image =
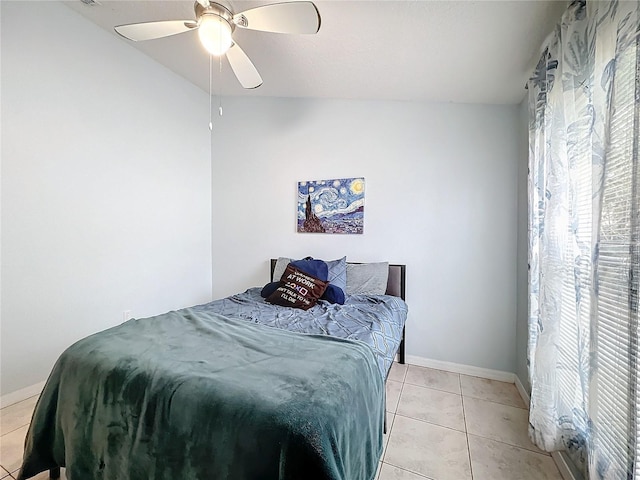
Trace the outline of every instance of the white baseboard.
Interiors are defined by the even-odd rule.
[[[519,377],[517,375],[513,375],[515,376],[515,383],[516,387],[527,407],[528,408],[530,404],[530,398],[529,394],[521,382]]]
[[[467,365],[437,360],[429,359],[422,357],[411,355],[406,355],[406,362],[413,365],[419,366],[472,376],[511,383],[515,383],[515,374],[511,372],[502,371]]]
[[[570,463],[564,452],[555,451],[557,452],[551,452],[551,455],[559,470],[563,480],[583,480],[583,476],[575,471],[575,469]]]
[[[46,382],[44,381],[38,383],[24,388],[17,391],[6,394],[0,397],[0,409],[10,405],[14,404],[41,393],[43,388]]]

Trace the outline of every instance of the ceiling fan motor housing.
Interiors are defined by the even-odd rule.
[[[231,12],[220,4],[214,3],[208,3],[206,7],[197,2],[194,6],[198,24],[198,33],[201,42],[204,47],[211,55],[218,56],[222,55],[227,52],[233,43],[232,36],[235,26]]]
[[[229,9],[220,4],[211,2],[209,4],[206,8],[202,6],[199,2],[195,2],[194,8],[197,21],[200,22],[202,15],[214,15],[221,18],[228,23],[232,33],[235,29],[235,24],[233,20],[233,15]]]

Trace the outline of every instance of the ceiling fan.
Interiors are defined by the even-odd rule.
[[[314,34],[319,31],[321,20],[317,7],[310,1],[298,1],[266,5],[235,13],[220,3],[207,0],[196,0],[194,7],[196,20],[174,20],[149,22],[121,25],[114,27],[116,32],[129,40],[138,41],[157,39],[195,30],[198,30],[200,40],[205,49],[212,55],[219,56],[225,54],[234,73],[243,87],[247,89],[258,88],[262,83],[262,79],[254,65],[237,43],[233,40],[232,35],[237,26],[244,29],[278,33]]]

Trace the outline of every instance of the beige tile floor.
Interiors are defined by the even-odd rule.
[[[377,480],[562,480],[559,472],[551,457],[534,446],[527,438],[527,410],[514,385],[500,382],[420,367],[394,364],[387,385],[387,418],[388,428]],[[24,439],[37,397],[32,398],[0,410],[0,479],[9,480],[16,477],[20,466]],[[33,478],[40,480],[49,478],[46,472]]]
[[[387,385],[387,422],[392,426],[385,438],[385,446],[377,480],[562,480],[561,476],[551,456],[541,451],[529,441],[527,433],[528,423],[528,411],[514,384],[506,383],[415,366],[394,364]]]

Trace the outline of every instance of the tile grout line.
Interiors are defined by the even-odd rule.
[[[1,477],[4,479],[13,479],[13,477],[10,472],[1,465],[0,466],[0,474],[4,475]]]
[[[431,386],[427,386],[423,384],[421,385],[409,382],[403,382],[405,383],[412,386],[434,390],[440,392],[461,395],[461,393],[455,392],[453,392],[449,390],[444,390],[444,389]]]
[[[393,413],[393,419],[392,424],[389,429],[388,436],[389,436],[386,443],[381,460],[383,464],[388,450],[389,443],[391,439],[391,434],[393,426],[395,422],[395,418],[398,413],[397,413],[400,402],[401,395],[404,388],[404,382],[403,380],[398,400],[398,402]],[[405,371],[405,376],[406,374],[406,370],[408,370],[408,367]]]
[[[470,472],[471,480],[473,480],[473,469],[470,450],[469,437],[468,429],[466,419],[465,407],[464,402],[464,395],[462,383],[462,375],[458,373],[458,376],[460,391],[462,407],[462,412],[464,424],[466,444],[467,444],[467,455],[469,463]]]
[[[527,412],[529,408],[516,406],[508,403],[505,403],[476,396],[470,395],[463,395],[465,396],[472,399],[479,400],[496,404],[510,407],[517,408],[523,410],[527,410]]]
[[[465,396],[461,394],[461,398],[463,415],[465,430],[465,436],[467,445],[467,449],[471,478],[473,480],[473,468],[470,450],[469,435],[466,418],[465,407],[465,401],[464,403]],[[461,393],[462,391],[462,385],[461,387]]]
[[[2,431],[0,435],[0,438],[10,434],[30,424],[30,421],[26,423],[17,427],[12,430],[6,432]]]
[[[411,473],[422,478],[424,478],[428,480],[436,480],[435,478],[429,477],[426,476],[413,470],[408,469],[408,468],[393,464],[394,463],[383,462],[383,463],[394,467],[395,468]]]
[[[4,406],[6,407],[0,408],[0,412],[10,409],[14,409],[15,408],[22,403],[25,403],[32,400],[35,397],[39,397],[35,400],[39,399],[40,394],[35,394],[37,395],[32,395],[18,402],[8,405]],[[34,402],[34,406],[35,408],[35,404]]]
[[[395,413],[394,415],[394,419],[388,433],[389,438],[388,438],[385,446],[383,450],[383,454],[380,461],[381,463],[385,463],[384,460],[384,459],[386,456],[389,444],[391,432],[392,427],[393,429],[393,425],[395,422]]]
[[[489,440],[493,442],[499,443],[503,445],[521,450],[530,453],[536,454],[545,457],[551,457],[550,453],[540,450],[536,451],[522,446],[516,445],[492,438],[477,434],[469,434],[482,439]]]
[[[422,419],[413,417],[403,414],[396,413],[395,415],[404,418],[412,420],[429,425],[450,430],[453,432],[461,433],[465,434],[467,432],[460,430],[451,427],[435,423]]]
[[[507,403],[497,402],[494,400],[487,400],[486,398],[474,397],[470,395],[463,395],[463,397],[469,398],[473,400],[479,400],[482,402],[493,403],[497,405],[502,405],[503,407],[507,407],[516,408],[520,410],[526,410],[528,413],[529,409],[528,408],[516,407],[515,405],[511,405]]]

